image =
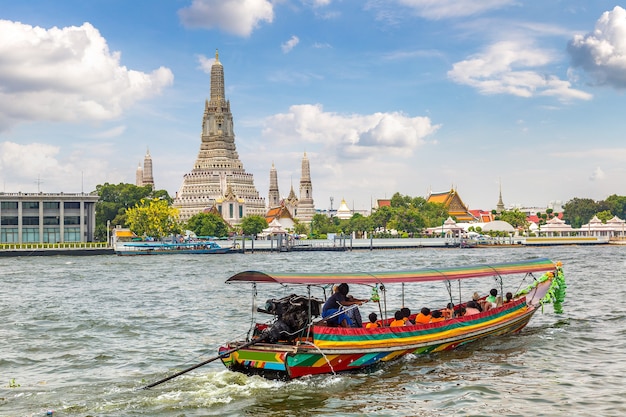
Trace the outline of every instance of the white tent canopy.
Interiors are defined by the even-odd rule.
[[[267,235],[278,234],[286,234],[288,231],[284,229],[281,224],[277,219],[273,219],[272,221],[266,229],[263,229],[263,234]]]
[[[502,231],[511,233],[515,232],[515,228],[509,223],[505,221],[497,220],[491,222],[485,223],[483,227],[482,228],[483,231]]]

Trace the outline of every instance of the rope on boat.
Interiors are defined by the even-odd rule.
[[[322,356],[329,366],[330,369],[333,375],[335,376],[337,375],[333,368],[332,364],[325,354],[321,350],[318,346],[313,343],[306,341],[301,344],[305,344],[313,346]]]

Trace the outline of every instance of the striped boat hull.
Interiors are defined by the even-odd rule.
[[[307,340],[300,340],[295,343],[258,343],[250,346],[244,341],[231,343],[219,349],[222,361],[229,369],[249,374],[259,374],[265,377],[287,379],[311,375],[359,370],[397,359],[408,354],[418,355],[450,350],[480,339],[519,332],[525,327],[541,305],[541,301],[549,291],[553,278],[545,274],[546,280],[539,280],[525,296],[497,308],[477,314],[429,324],[395,327],[381,327],[372,329],[331,327],[316,325],[312,326],[311,337]]]
[[[453,349],[479,339],[518,332],[525,327],[536,311],[536,307],[527,305],[523,299],[491,311],[472,316],[450,320],[432,324],[371,329],[338,328],[318,326],[313,326],[313,341],[303,342],[298,345],[268,344],[262,343],[236,351],[222,358],[224,365],[232,370],[250,374],[258,374],[272,378],[290,379],[309,375],[333,373],[358,370],[397,359],[408,354],[425,354]],[[220,354],[237,347],[237,342],[220,348]]]

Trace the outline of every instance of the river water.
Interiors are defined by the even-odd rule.
[[[296,253],[264,253],[202,256],[182,255],[144,257],[88,256],[0,258],[0,416],[160,416],[501,416],[626,416],[626,279],[626,247],[563,246],[546,248],[432,249]],[[219,360],[149,390],[138,388],[214,356],[219,344],[246,336],[250,323],[252,293],[249,284],[225,285],[224,281],[233,274],[248,269],[274,271],[377,271],[515,260],[544,256],[563,263],[568,289],[563,315],[556,315],[549,305],[520,334],[484,340],[451,352],[408,357],[369,372],[311,377],[288,382],[272,381],[226,371]],[[443,283],[406,286],[405,303],[415,311],[424,305],[444,306],[447,295]],[[258,287],[260,306],[268,298],[289,294],[292,290],[266,284]],[[463,283],[462,292],[468,300],[475,289],[486,292],[493,286],[493,278],[477,283]],[[401,305],[401,286],[390,286],[385,297],[389,310],[394,310]],[[351,294],[368,297],[367,289],[352,287]],[[372,304],[361,307],[364,316],[375,310]]]

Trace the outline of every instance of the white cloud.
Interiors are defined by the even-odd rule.
[[[98,132],[90,135],[91,138],[100,139],[104,139],[117,137],[123,134],[126,130],[126,126],[125,125],[121,125],[109,129],[104,131]]]
[[[200,65],[199,66],[202,71],[208,74],[210,74],[212,65],[215,63],[215,58],[207,58],[206,56],[199,54],[201,55],[197,55],[198,59]]]
[[[309,5],[315,8],[319,7],[323,7],[327,6],[331,4],[331,0],[302,0],[302,4]]]
[[[437,131],[440,125],[432,125],[428,117],[410,117],[399,112],[364,115],[355,114],[347,115],[323,111],[322,105],[305,105],[292,105],[287,113],[274,115],[267,120],[263,135],[287,143],[296,141],[320,145],[340,158],[345,157],[364,159],[380,156],[382,151],[386,156],[401,157],[409,157],[414,150],[425,143],[425,138]]]
[[[288,41],[280,45],[282,50],[285,54],[290,52],[294,47],[298,45],[299,41],[299,39],[297,36],[293,35]]]
[[[22,121],[66,121],[107,120],[119,116],[123,110],[137,101],[154,95],[173,82],[173,74],[169,69],[162,67],[149,74],[129,69],[120,64],[120,52],[109,52],[107,42],[91,24],[85,23],[79,27],[52,28],[48,29],[5,20],[0,20],[0,109],[0,131]]]
[[[218,29],[237,36],[246,37],[263,22],[272,23],[274,15],[272,2],[266,0],[193,0],[190,6],[179,10],[179,16],[183,24],[188,27],[211,29]]]
[[[457,83],[472,86],[484,94],[509,94],[521,97],[546,96],[553,96],[561,100],[578,99],[591,100],[591,95],[583,91],[574,89],[569,81],[562,80],[555,76],[542,73],[540,69],[555,60],[551,53],[517,41],[502,41],[489,46],[484,52],[475,55],[466,60],[455,63],[452,70],[448,71],[448,77]]]
[[[34,143],[27,145],[22,145],[11,142],[4,142],[0,144],[0,172],[7,173],[11,172],[11,177],[20,178],[26,178],[31,181],[37,178],[37,176],[43,172],[53,172],[61,168],[56,158],[59,153],[59,147],[45,144]]]
[[[585,35],[576,35],[569,43],[568,50],[572,58],[572,66],[581,68],[588,73],[597,84],[613,86],[617,88],[626,88],[626,10],[617,5],[612,11],[604,12],[595,25],[594,31]]]
[[[40,143],[21,144],[7,141],[0,143],[0,179],[3,189],[12,192],[34,192],[38,191],[49,192],[91,192],[97,184],[107,181],[123,181],[126,175],[120,175],[109,164],[112,156],[116,155],[117,148],[105,143],[90,143],[86,145],[76,145],[71,151],[64,155],[61,147]]]
[[[414,9],[419,16],[430,19],[437,19],[454,18],[480,14],[487,11],[501,8],[506,6],[515,4],[516,0],[483,0],[479,1],[471,0],[397,0],[400,4]]]
[[[605,178],[605,174],[600,167],[597,167],[594,171],[589,178],[591,181],[595,181],[602,180]]]

